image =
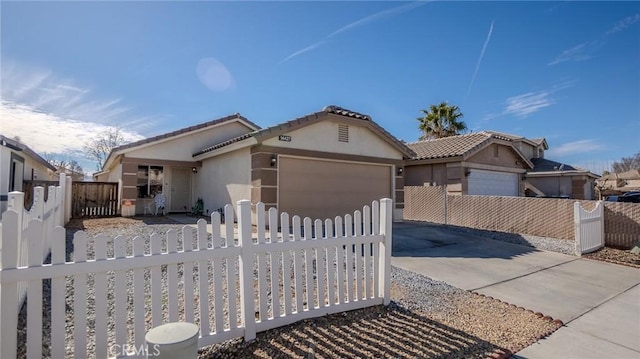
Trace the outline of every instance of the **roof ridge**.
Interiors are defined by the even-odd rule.
[[[412,144],[423,143],[427,143],[455,138],[458,138],[468,136],[482,134],[480,135],[485,135],[485,137],[491,137],[491,134],[484,132],[486,131],[481,131],[479,132],[474,132],[463,134],[438,138],[419,140],[412,142],[408,142],[406,143],[407,145]]]

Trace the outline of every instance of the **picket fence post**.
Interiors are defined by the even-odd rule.
[[[379,284],[380,286],[379,293],[383,294],[383,302],[385,306],[390,304],[390,273],[391,261],[392,239],[392,199],[385,198],[381,199],[380,212],[380,234],[384,236],[384,241],[380,243],[380,261],[382,262],[379,269]]]
[[[66,177],[65,193],[64,202],[64,214],[65,212],[64,219],[64,224],[68,223],[69,222],[71,218],[72,202],[72,178],[70,177]]]
[[[2,331],[0,335],[0,358],[15,358],[17,354],[16,341],[17,343],[18,301],[18,282],[4,283],[0,283],[2,289],[0,292],[0,323],[2,323]],[[3,214],[2,223],[2,242],[1,262],[3,270],[14,269],[18,266],[17,260],[18,242],[15,240],[22,231],[22,227],[18,225],[23,213],[17,212],[13,209],[9,209]]]
[[[241,250],[239,258],[240,303],[241,307],[241,317],[245,332],[244,338],[247,343],[256,338],[256,329],[254,299],[253,272],[253,248],[251,214],[251,202],[248,200],[239,200],[237,204],[238,230],[239,244]],[[226,226],[233,226],[233,222],[226,222]]]
[[[57,217],[56,225],[63,226],[65,225],[65,216],[66,210],[65,212],[66,184],[66,174],[62,172],[59,176],[59,189],[57,193],[56,199]]]

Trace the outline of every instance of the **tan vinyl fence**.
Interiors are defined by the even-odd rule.
[[[574,203],[579,202],[588,212],[594,208],[598,201],[571,200],[547,198],[453,195],[446,195],[445,187],[439,186],[426,187],[418,186],[405,186],[405,200],[404,219],[422,221],[504,232],[524,234],[570,240],[574,240]],[[610,247],[631,248],[634,242],[640,241],[640,204],[606,202],[604,211],[605,223],[605,244]]]

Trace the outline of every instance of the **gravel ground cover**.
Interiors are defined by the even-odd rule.
[[[261,358],[274,357],[297,358],[323,357],[330,358],[401,357],[475,358],[484,357],[496,350],[515,351],[554,331],[560,325],[538,315],[493,299],[476,295],[414,273],[392,267],[392,303],[389,307],[378,306],[301,321],[292,325],[271,330],[258,334],[257,340],[247,343],[237,339],[200,349],[199,358]],[[73,257],[71,242],[76,230],[85,230],[90,238],[101,233],[112,239],[116,235],[148,237],[152,233],[164,233],[170,229],[180,229],[184,227],[165,217],[147,217],[143,218],[118,218],[72,221],[68,226],[67,240],[68,260]],[[73,356],[73,280],[67,278],[67,356]],[[50,285],[47,280],[43,284],[44,303],[43,356],[50,357],[49,299]],[[92,326],[94,315],[93,286],[93,277],[89,276],[87,281],[89,288],[88,314],[88,357],[95,357]],[[18,344],[26,341],[26,306],[22,307],[19,320]],[[109,308],[109,331],[113,336],[113,309]],[[93,244],[90,239],[87,256],[92,257]],[[19,357],[25,357],[24,345],[19,345]],[[131,323],[134,319],[130,316],[126,319]],[[194,312],[198,319],[198,307]],[[109,289],[114,286],[110,280]],[[146,305],[151,302],[147,296]],[[151,318],[144,318],[149,324]],[[212,310],[210,320],[214,320]],[[273,311],[269,304],[268,312]]]
[[[640,254],[635,254],[630,252],[630,250],[624,250],[606,247],[605,247],[597,251],[583,255],[583,257],[591,259],[603,261],[612,263],[624,265],[636,268],[640,268]]]

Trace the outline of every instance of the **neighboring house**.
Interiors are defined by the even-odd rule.
[[[520,196],[524,194],[523,178],[526,172],[533,168],[533,164],[519,149],[512,139],[500,134],[485,132],[467,134],[417,142],[407,144],[417,155],[407,162],[405,170],[405,184],[409,186],[446,186],[448,194]]]
[[[374,200],[386,197],[396,200],[396,218],[401,218],[404,182],[401,170],[405,160],[413,156],[410,149],[374,122],[368,116],[334,106],[327,106],[321,111],[274,126],[262,129],[239,115],[235,115],[122,146],[113,150],[106,161],[103,171],[93,175],[96,181],[120,181],[122,203],[128,206],[122,210],[123,215],[143,214],[155,193],[164,192],[167,199],[167,211],[172,212],[190,211],[197,198],[203,199],[205,213],[210,213],[229,203],[233,204],[242,199],[265,203],[266,208],[276,207],[289,213],[323,219],[351,213]]]
[[[581,199],[591,200],[595,198],[595,181],[598,176],[586,170],[543,158],[533,158],[534,169],[528,172],[526,179],[532,186],[527,189],[526,196],[538,196]]]
[[[8,193],[12,191],[23,191],[23,181],[34,180],[46,181],[55,180],[54,173],[56,169],[28,146],[13,139],[0,135],[0,214],[7,209]]]
[[[637,169],[624,172],[607,174],[596,180],[597,185],[596,187],[599,193],[599,198],[610,195],[620,195],[632,191],[640,191],[640,170]]]
[[[402,173],[403,162],[414,155],[410,149],[378,125],[368,116],[334,106],[327,106],[321,111],[267,128],[258,130],[200,150],[194,153],[194,160],[202,162],[202,169],[196,177],[196,187],[207,208],[213,208],[245,198],[255,203],[261,200],[267,208],[275,207],[282,211],[297,215],[323,219],[351,213],[374,200],[386,197],[394,199],[396,204],[395,218],[402,218],[401,210],[404,204],[404,183]]]
[[[545,138],[528,139],[522,136],[493,131],[480,132],[412,143],[408,146],[419,155],[407,164],[407,175],[405,181],[407,185],[446,185],[448,194],[469,194],[492,195],[552,197],[582,199],[593,199],[595,179],[599,177],[588,171],[550,160],[545,159],[545,151],[549,148]]]
[[[157,193],[164,193],[166,198],[166,211],[171,212],[183,212],[190,211],[197,198],[202,196],[200,189],[196,187],[196,177],[201,170],[202,163],[192,157],[193,153],[212,145],[258,129],[257,125],[237,114],[135,142],[124,145],[113,149],[107,158],[101,171],[93,175],[95,182],[120,182],[119,197],[123,206],[121,213],[128,216],[136,214],[155,213],[155,204],[153,198]],[[229,169],[220,168],[219,171],[226,171]],[[209,182],[210,187],[216,185]]]

